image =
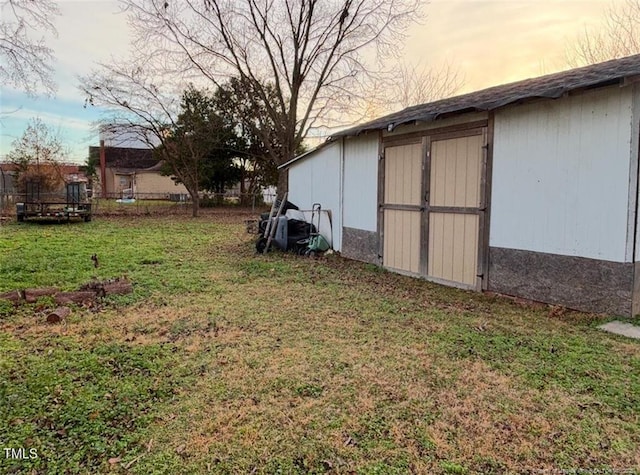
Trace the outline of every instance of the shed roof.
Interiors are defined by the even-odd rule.
[[[504,106],[538,98],[556,99],[572,91],[589,89],[616,84],[625,84],[627,80],[640,75],[640,54],[570,70],[498,86],[462,95],[411,107],[347,129],[333,134],[329,140],[341,137],[354,136],[370,131],[393,128],[403,124],[432,121],[442,116],[469,112],[494,110]]]

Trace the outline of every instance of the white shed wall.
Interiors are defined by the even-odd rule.
[[[639,164],[640,140],[640,84],[634,84],[632,93],[633,97],[633,121],[632,130],[631,145],[630,183],[630,196],[628,226],[628,235],[633,237],[627,244],[627,255],[633,255],[635,249],[634,261],[640,262],[640,225],[640,219],[636,214],[636,210],[640,201],[640,188],[638,180],[640,174],[638,168]]]
[[[378,134],[372,133],[360,137],[348,138],[344,140],[344,215],[343,226],[368,231],[377,231],[378,171]]]
[[[497,111],[495,117],[490,238],[490,246],[625,262],[632,114],[632,88],[614,87],[551,101],[545,100],[534,104],[510,107]]]
[[[289,191],[288,200],[304,210],[311,209],[314,203],[320,203],[323,210],[331,210],[332,220],[332,245],[335,250],[341,250],[342,236],[342,217],[340,187],[342,178],[341,163],[341,141],[338,141],[292,164],[289,169]]]

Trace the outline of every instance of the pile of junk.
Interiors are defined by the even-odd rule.
[[[270,212],[261,214],[258,229],[259,236],[256,242],[256,249],[258,253],[266,253],[274,248],[283,251],[295,252],[300,255],[313,256],[331,249],[331,213],[327,210],[323,210],[320,203],[314,203],[311,210],[300,210],[296,205],[286,200],[286,196],[281,200],[276,200],[273,204]]]

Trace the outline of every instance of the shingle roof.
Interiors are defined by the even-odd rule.
[[[118,147],[105,147],[105,159],[107,167],[122,169],[146,169],[152,167],[157,164],[159,160],[153,156],[153,150],[149,149],[142,149]],[[90,157],[99,159],[100,153],[100,147],[91,146],[89,150]]]
[[[409,123],[431,121],[443,115],[477,111],[490,111],[507,105],[537,98],[545,98],[556,99],[571,91],[594,88],[618,83],[626,78],[640,74],[640,54],[535,78],[493,87],[475,92],[407,108],[403,110],[333,134],[330,139],[358,135],[365,132],[383,129]]]

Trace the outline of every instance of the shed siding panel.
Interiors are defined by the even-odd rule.
[[[430,220],[429,255],[428,272],[430,276],[454,282],[458,282],[468,285],[476,285],[477,251],[478,216],[470,214],[436,213],[431,213]]]
[[[628,235],[636,233],[634,239],[630,238],[627,244],[627,255],[632,256],[635,247],[635,256],[632,257],[636,262],[640,262],[640,226],[636,226],[640,221],[636,215],[636,208],[640,202],[640,185],[638,182],[638,177],[640,173],[638,169],[638,157],[640,150],[640,84],[633,84],[632,97],[633,95],[633,121],[632,130],[631,145],[630,181],[633,185],[630,189],[630,193],[628,219]],[[640,278],[637,279],[638,289],[638,293],[636,297],[640,306]]]
[[[344,158],[344,216],[343,223],[345,227],[377,232],[378,169],[378,134],[370,134],[360,137],[345,139]]]
[[[417,274],[419,272],[420,260],[420,220],[421,214],[409,211],[393,210],[385,210],[384,215],[384,266]]]
[[[495,125],[490,246],[625,262],[631,128],[631,88],[616,87],[560,99],[521,106],[509,107],[495,112]]]
[[[169,176],[164,176],[157,172],[145,172],[141,173],[137,173],[135,177],[136,183],[136,192],[142,194],[150,194],[157,198],[173,193],[188,194],[188,191],[183,184],[178,184]]]
[[[332,217],[332,245],[335,250],[341,251],[342,235],[340,197],[341,169],[341,142],[337,142],[320,150],[308,158],[294,163],[289,169],[289,191],[288,200],[296,205],[301,209],[311,209],[314,203],[320,203],[323,210],[330,210]]]
[[[452,140],[436,141],[432,143],[432,154],[434,158],[431,165],[431,188],[430,205],[437,206],[475,207],[479,205],[480,190],[481,160],[478,152],[481,148],[483,136],[478,135]]]
[[[422,143],[387,148],[385,179],[385,203],[412,205],[420,205],[421,200],[422,156]]]

